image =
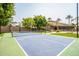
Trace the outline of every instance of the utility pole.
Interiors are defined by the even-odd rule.
[[[77,39],[78,37],[78,2],[77,4]]]

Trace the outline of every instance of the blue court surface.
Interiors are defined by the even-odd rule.
[[[23,33],[14,33],[12,34],[16,36],[15,37],[18,42],[24,50],[29,56],[56,56],[66,47],[71,43],[74,39],[62,37],[56,36],[51,36],[43,34],[34,33],[30,32],[27,32]]]

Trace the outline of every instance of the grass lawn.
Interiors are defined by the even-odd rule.
[[[69,37],[74,37],[75,38],[75,42],[67,49],[59,56],[79,56],[79,39],[76,38],[76,34],[68,33],[55,33],[52,35],[57,35]]]
[[[24,56],[25,55],[18,45],[15,40],[15,38],[12,38],[10,33],[3,33],[5,34],[0,34],[0,56]]]
[[[53,35],[58,35],[62,36],[71,37],[77,38],[77,35],[74,33],[53,33]],[[79,35],[78,36],[79,38]]]
[[[75,39],[75,42],[67,49],[59,56],[79,56],[79,39]]]

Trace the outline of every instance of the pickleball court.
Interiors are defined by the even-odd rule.
[[[25,32],[14,32],[13,34],[15,38],[19,44],[24,50],[28,55],[29,56],[56,56],[61,52],[70,44],[75,40],[73,38],[69,38],[58,36],[48,35],[39,33]]]

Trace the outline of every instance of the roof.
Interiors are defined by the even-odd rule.
[[[56,26],[58,24],[60,26],[70,26],[67,24],[59,22],[57,24],[57,21],[48,21],[48,25],[49,24],[52,26]]]
[[[19,25],[18,22],[12,22],[12,24],[11,22],[12,26],[18,26]]]

